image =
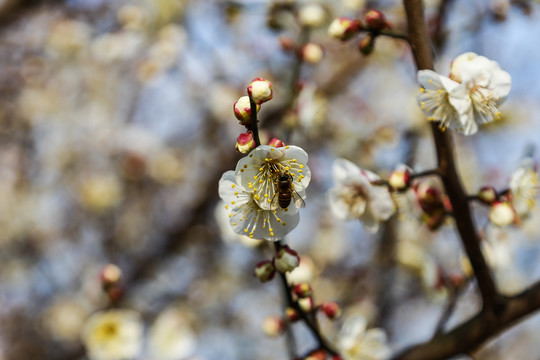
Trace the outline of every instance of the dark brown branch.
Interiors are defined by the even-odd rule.
[[[479,347],[488,340],[493,338],[525,317],[540,309],[540,281],[522,293],[511,298],[502,299],[505,305],[503,310],[497,314],[487,311],[482,311],[469,320],[447,333],[440,335],[425,343],[414,346],[406,350],[395,356],[392,360],[440,360],[449,358],[457,354],[468,353]]]
[[[479,238],[474,225],[468,201],[467,195],[464,190],[457,172],[452,149],[452,139],[449,133],[440,130],[437,123],[430,123],[437,152],[438,163],[442,181],[452,206],[455,221],[461,240],[472,266],[482,298],[484,311],[501,310],[497,308],[501,302],[501,298],[497,291],[491,274],[481,251]],[[404,0],[408,23],[409,38],[412,51],[418,69],[433,69],[433,58],[427,33],[425,28],[422,0]]]
[[[301,319],[310,331],[317,341],[319,346],[319,349],[324,350],[331,355],[338,355],[338,353],[333,347],[323,336],[320,332],[319,326],[316,317],[303,311],[303,309],[299,306],[298,302],[293,299],[291,289],[287,281],[285,273],[278,272],[279,277],[283,287],[289,307],[293,308],[299,315]],[[282,245],[281,241],[274,242],[274,246],[276,254],[281,249]]]

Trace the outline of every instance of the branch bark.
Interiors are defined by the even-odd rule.
[[[458,175],[454,158],[452,139],[449,132],[445,132],[439,129],[437,123],[431,122],[431,128],[436,148],[440,175],[446,191],[451,203],[456,224],[463,246],[468,256],[476,278],[478,287],[482,296],[483,306],[484,311],[498,311],[502,301],[480,248],[480,239],[477,235],[467,197]],[[404,0],[405,11],[407,15],[409,36],[412,51],[418,69],[433,69],[433,58],[428,36],[425,28],[422,0]]]

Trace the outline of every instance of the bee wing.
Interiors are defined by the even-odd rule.
[[[279,200],[278,191],[275,191],[270,204],[270,208],[271,210],[275,210],[279,208]]]
[[[293,189],[292,190],[292,194],[295,206],[298,208],[303,208],[306,206],[305,202],[299,194]]]

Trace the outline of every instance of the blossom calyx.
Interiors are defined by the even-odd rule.
[[[251,131],[248,131],[248,132],[240,134],[237,139],[235,147],[238,152],[243,154],[247,154],[256,147],[256,144]]]
[[[299,265],[300,259],[298,254],[295,250],[291,250],[289,246],[285,245],[279,250],[274,258],[274,266],[279,272],[285,273],[294,269]]]
[[[256,266],[254,270],[254,274],[262,283],[272,280],[275,274],[275,268],[271,260],[266,260],[259,262]]]
[[[242,96],[238,101],[234,103],[233,108],[235,116],[240,122],[241,125],[251,124],[251,110],[250,101],[248,96]],[[260,108],[260,104],[257,104],[256,108],[258,113]]]
[[[281,318],[274,316],[270,316],[265,319],[262,326],[263,331],[267,336],[272,337],[277,337],[282,334],[286,329],[286,323]]]
[[[299,298],[303,298],[311,296],[313,292],[311,287],[310,285],[306,283],[301,283],[303,284],[298,284],[293,287],[291,292]]]
[[[502,227],[512,224],[516,219],[516,215],[510,203],[505,201],[496,201],[491,207],[490,213],[489,215],[489,219],[491,223],[497,226]]]
[[[490,205],[494,203],[498,198],[498,194],[494,187],[488,186],[485,186],[481,187],[477,194],[477,199],[485,204]]]
[[[359,20],[346,17],[339,17],[334,19],[330,25],[328,29],[328,35],[342,41],[345,41],[351,38],[358,33],[360,25]]]
[[[342,311],[340,306],[335,302],[326,302],[322,304],[321,304],[319,308],[328,318],[333,320],[334,319],[340,316]]]
[[[390,28],[390,25],[386,19],[385,15],[381,12],[377,10],[368,10],[364,16],[364,20],[366,24],[369,29],[378,31]]]
[[[325,360],[327,356],[327,355],[326,351],[322,350],[318,350],[314,352],[313,352],[303,359],[306,360]]]
[[[281,140],[277,138],[273,138],[269,141],[268,145],[269,145],[276,148],[283,147],[285,146],[285,143]]]
[[[261,104],[270,100],[273,98],[273,93],[272,86],[271,82],[262,78],[254,78],[248,86],[247,89],[250,98],[257,104]]]
[[[287,307],[285,311],[285,314],[290,323],[298,321],[300,319],[300,315],[298,313],[295,309],[291,307]]]
[[[358,46],[359,48],[360,53],[366,56],[370,55],[372,53],[374,49],[375,38],[372,34],[368,34],[363,38],[361,39]]]
[[[411,176],[411,169],[405,165],[401,164],[391,173],[388,179],[389,184],[393,190],[400,191],[406,190],[410,185],[412,179]]]

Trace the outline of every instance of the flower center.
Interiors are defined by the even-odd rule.
[[[475,110],[482,115],[490,117],[499,118],[501,113],[498,110],[498,104],[500,99],[497,99],[490,90],[479,86],[474,86],[470,92],[470,96]]]

